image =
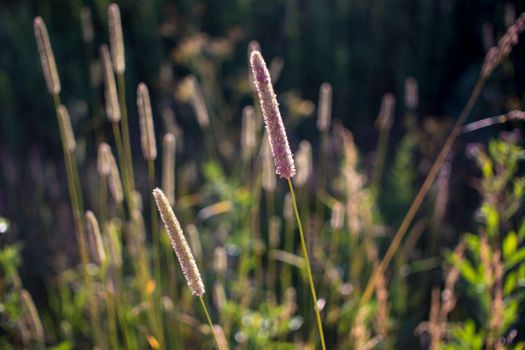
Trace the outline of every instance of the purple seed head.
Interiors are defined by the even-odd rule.
[[[295,166],[283,123],[267,66],[260,52],[258,51],[253,51],[250,56],[250,63],[254,81],[257,91],[264,119],[277,174],[282,178],[289,179],[295,175]]]

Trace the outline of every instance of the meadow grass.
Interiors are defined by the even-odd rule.
[[[497,349],[516,343],[520,285],[525,276],[525,223],[520,217],[525,181],[518,171],[524,152],[515,139],[492,141],[487,148],[478,146],[468,150],[481,173],[476,185],[481,197],[479,232],[463,234],[453,250],[436,253],[431,246],[419,260],[410,254],[425,231],[438,235],[444,197],[428,197],[433,188],[448,194],[448,173],[442,174],[458,137],[500,123],[523,121],[523,112],[517,110],[465,124],[495,68],[506,60],[525,27],[525,14],[510,22],[512,9],[506,9],[507,31],[488,53],[467,103],[441,145],[433,150],[437,157],[424,159],[429,166],[420,187],[410,184],[410,171],[396,179],[389,168],[390,133],[398,110],[404,109],[407,125],[418,117],[418,83],[412,76],[406,79],[404,106],[396,106],[396,95],[385,93],[377,120],[378,143],[369,177],[350,131],[332,117],[332,100],[338,93],[328,82],[320,86],[316,140],[296,141],[293,115],[311,114],[311,103],[291,94],[277,97],[273,87],[286,72],[283,60],[277,56],[267,68],[258,41],[249,42],[246,69],[239,81],[238,106],[227,106],[217,77],[225,52],[237,42],[190,35],[173,52],[176,62],[189,70],[162,93],[139,82],[136,91],[136,108],[127,106],[126,85],[132,81],[126,69],[125,38],[118,5],[112,3],[106,11],[110,46],[101,45],[98,58],[102,64],[103,94],[96,88],[91,104],[103,106],[107,121],[98,125],[96,143],[85,142],[61,99],[62,86],[46,26],[39,16],[33,23],[45,81],[55,109],[62,148],[79,261],[49,283],[49,309],[39,310],[17,275],[17,248],[10,247],[0,250],[0,265],[6,272],[0,279],[0,295],[7,296],[8,343],[12,347],[164,349],[194,347],[225,349],[346,349],[397,348],[404,322],[428,298],[428,308],[420,308],[414,331],[430,349],[476,348]],[[415,198],[394,197],[397,207],[408,207],[396,231],[388,228],[379,211],[384,190],[393,180],[414,188]],[[171,105],[154,100],[165,93],[192,112],[196,128],[190,130],[177,126]],[[408,128],[406,142],[398,150],[392,167],[403,170],[412,160],[415,145],[411,138],[418,130]],[[479,306],[479,315],[454,314],[461,292]],[[94,32],[89,8],[81,11],[83,40],[92,47]],[[80,161],[78,147],[87,144],[89,154],[97,153],[95,175],[88,171],[92,157]],[[133,118],[138,118],[142,160],[134,153]],[[434,212],[413,223],[422,205],[434,205]],[[443,262],[443,276],[436,281],[427,274]],[[163,129],[161,157],[157,157],[157,131]],[[422,291],[412,290],[416,282],[407,279],[423,280]],[[284,101],[284,119],[278,101]]]

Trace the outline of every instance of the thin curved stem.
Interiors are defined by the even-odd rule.
[[[314,284],[306,245],[302,226],[297,205],[294,191],[292,183],[290,178],[287,179],[292,199],[292,201],[297,222],[299,230],[302,250],[303,254],[306,264],[307,273],[313,302],[316,314],[317,321],[321,344],[323,350],[326,350],[324,335],[320,314],[317,301],[317,297]]]
[[[373,271],[361,299],[361,303],[368,301],[372,294],[374,289],[377,277],[386,270],[416,214],[423,201],[431,187],[443,164],[450,152],[455,141],[460,134],[464,123],[472,110],[486,82],[486,78],[480,77],[475,86],[468,101],[445,142],[441,150],[433,164],[424,181],[405,216],[380,264]]]
[[[205,303],[203,297],[199,295],[199,299],[204,312],[206,316],[207,320],[212,332],[218,350],[221,350],[221,348],[217,337],[215,331],[212,321]]]

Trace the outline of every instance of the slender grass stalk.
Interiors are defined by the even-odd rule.
[[[464,124],[477,101],[481,92],[492,72],[509,54],[512,50],[512,47],[518,43],[517,36],[525,30],[525,13],[522,13],[515,23],[511,26],[500,40],[497,46],[491,48],[485,57],[485,61],[482,66],[480,75],[468,100],[459,117],[451,131],[419,190],[403,220],[381,262],[373,272],[367,284],[360,303],[363,304],[369,300],[372,295],[378,275],[383,274],[388,265],[392,259],[418,210],[435,180],[443,164],[447,158],[456,140],[461,133],[463,124]]]
[[[294,191],[291,179],[287,179],[292,200],[293,207],[299,230],[300,235],[301,247],[302,251],[305,261],[308,278],[312,299],[314,305],[317,321],[321,344],[323,350],[327,349],[326,348],[323,329],[320,312],[318,307],[317,298],[310,265],[309,258],[302,226]]]
[[[206,304],[203,298],[203,296],[199,296],[200,303],[205,314],[209,325],[213,335],[215,342],[217,346],[218,350],[221,350],[220,343],[217,337],[214,326],[208,311],[207,308]]]
[[[111,4],[108,8],[108,22],[110,38],[111,56],[114,70],[117,76],[118,92],[118,97],[122,120],[121,118],[123,155],[123,165],[125,168],[125,186],[130,194],[135,188],[132,162],[131,147],[126,101],[125,70],[125,52],[123,34],[121,22],[120,9],[117,4]]]
[[[161,270],[160,259],[160,240],[158,222],[157,216],[155,210],[155,201],[153,197],[151,197],[150,204],[151,223],[152,235],[154,275],[160,286],[162,286]],[[150,188],[155,188],[155,171],[154,160],[148,160],[148,176]]]
[[[63,150],[66,169],[67,182],[74,219],[76,236],[81,264],[83,281],[86,288],[86,292],[88,296],[90,320],[95,344],[99,343],[101,334],[97,303],[95,299],[95,295],[92,291],[91,279],[88,275],[87,268],[89,260],[85,235],[83,217],[83,202],[76,162],[74,155],[74,138],[72,131],[67,129],[70,125],[69,116],[65,107],[60,104],[60,95],[57,93],[52,95],[56,111]]]
[[[428,173],[424,181],[405,216],[400,226],[394,235],[394,237],[382,260],[373,271],[362,296],[361,301],[362,306],[372,296],[376,281],[379,275],[384,274],[384,271],[391,261],[418,210],[431,187],[440,170],[442,165],[449,154],[455,141],[460,134],[464,123],[470,113],[476,102],[486,81],[486,76],[480,76],[473,90],[469,99],[452,130],[445,142],[441,150]]]
[[[199,297],[201,303],[214,336],[218,349],[221,349],[209,314],[203,299],[205,293],[205,289],[200,272],[195,261],[195,259],[184,235],[181,227],[165,195],[160,188],[153,189],[153,195],[160,215],[171,241],[172,247],[176,254],[188,286],[193,296]]]
[[[126,101],[126,93],[125,78],[124,73],[117,73],[117,79],[119,100],[122,117],[121,124],[122,128],[124,153],[126,160],[127,171],[129,175],[129,187],[131,191],[135,189],[134,177],[134,173],[132,161],[131,146],[129,127],[127,108]]]
[[[30,321],[31,321],[34,334],[34,338],[37,343],[37,348],[41,349],[45,349],[45,335],[43,326],[39,315],[36,307],[30,294],[27,290],[23,289],[20,293],[21,300],[29,316]]]
[[[439,172],[440,168],[447,158],[457,137],[461,134],[462,127],[477,101],[486,82],[495,68],[509,55],[513,47],[518,41],[518,35],[522,33],[525,29],[525,11],[508,29],[497,45],[489,50],[485,58],[480,75],[466,104],[427,175],[402,222],[381,262],[372,273],[361,299],[361,305],[368,301],[372,294],[376,282],[377,276],[383,274],[398,248],[410,225]]]

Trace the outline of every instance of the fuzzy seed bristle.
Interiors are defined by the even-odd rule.
[[[141,143],[143,155],[146,160],[155,160],[157,156],[157,151],[153,119],[152,111],[149,93],[147,86],[143,83],[140,83],[137,88],[137,104],[139,115],[140,125]]]
[[[295,175],[295,166],[283,123],[278,104],[271,81],[270,75],[263,57],[259,51],[253,51],[250,57],[250,61],[254,82],[257,90],[264,119],[277,174],[282,178],[289,179]]]
[[[121,118],[121,115],[118,97],[116,85],[115,78],[111,62],[110,54],[107,45],[102,45],[100,49],[100,54],[102,62],[104,74],[105,92],[105,107],[107,116],[110,121],[114,123],[119,122]]]
[[[197,296],[201,296],[205,294],[205,288],[199,271],[192,253],[177,219],[166,197],[160,188],[153,189],[153,195],[159,212],[168,234],[169,234],[172,246],[176,254],[185,278],[192,295]]]
[[[112,60],[114,69],[116,73],[120,75],[124,73],[125,69],[125,57],[123,37],[121,22],[120,10],[118,4],[111,4],[108,9],[108,16],[111,52]]]
[[[95,263],[102,265],[106,262],[106,255],[104,249],[103,243],[98,222],[93,212],[88,210],[85,214],[87,230],[89,235],[89,241],[91,244],[91,246]]]
[[[173,206],[175,202],[175,150],[176,146],[175,137],[172,133],[167,133],[163,139],[163,151],[162,174],[162,187],[163,191],[168,199],[170,205]]]
[[[57,110],[58,120],[60,124],[61,129],[64,134],[65,147],[67,151],[71,153],[75,151],[76,147],[76,143],[74,135],[71,124],[70,117],[69,113],[67,109],[64,105],[60,105]]]
[[[59,94],[61,90],[61,86],[55,60],[46,26],[41,17],[36,17],[34,20],[34,32],[36,39],[41,62],[48,91],[50,94],[55,95]]]
[[[317,126],[320,131],[325,131],[329,129],[331,120],[332,100],[332,86],[328,83],[323,83],[320,88],[319,95],[318,117],[317,122]]]

